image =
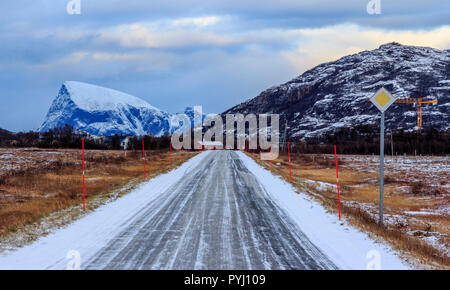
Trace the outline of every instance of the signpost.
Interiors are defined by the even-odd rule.
[[[382,87],[369,99],[381,112],[380,128],[380,183],[379,192],[380,196],[379,205],[379,224],[382,225],[383,223],[383,207],[384,173],[384,130],[385,132],[384,123],[384,112],[395,102],[396,98],[393,97],[389,91]]]
[[[85,142],[83,138],[82,141],[82,162],[83,186],[83,211],[85,211]]]

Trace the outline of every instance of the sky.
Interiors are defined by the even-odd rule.
[[[370,0],[150,0],[126,0],[81,0],[80,14],[68,14],[66,7],[70,0],[2,0],[0,6],[0,128],[16,132],[37,129],[41,124],[62,83],[67,80],[80,81],[116,89],[142,98],[154,106],[171,113],[182,112],[186,106],[201,105],[206,113],[220,113],[241,102],[254,97],[268,88],[286,82],[321,63],[335,60],[346,55],[376,48],[382,44],[394,41],[404,44],[426,46],[442,49],[450,49],[450,0],[381,0],[381,14],[368,14],[366,7]]]

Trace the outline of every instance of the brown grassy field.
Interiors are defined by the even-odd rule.
[[[389,243],[395,248],[401,251],[404,258],[414,260],[414,264],[423,268],[450,268],[450,162],[450,157],[405,157],[386,157],[385,166],[384,215],[385,227],[378,226],[379,182],[379,163],[378,156],[371,156],[343,155],[338,157],[341,208],[342,214],[354,225],[370,233],[376,239],[381,238]],[[327,207],[331,211],[337,213],[336,173],[334,155],[297,154],[291,156],[292,178],[291,182],[299,191],[308,193]],[[272,172],[289,181],[289,166],[287,154],[282,154],[278,159],[272,162]],[[270,161],[259,161],[259,155],[249,154],[260,164],[270,170]]]
[[[29,148],[25,149],[0,149],[0,237],[37,221],[51,214],[75,205],[82,205],[82,173],[81,150],[45,150]],[[101,196],[124,187],[131,188],[144,180],[142,152],[87,150],[85,155],[86,165],[86,203],[88,211],[100,203],[89,202],[94,198]],[[170,170],[170,157],[167,151],[146,151],[146,178],[148,179]],[[195,154],[177,152],[172,154],[173,167],[177,167]]]

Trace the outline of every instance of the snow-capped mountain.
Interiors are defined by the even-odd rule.
[[[184,111],[181,113],[187,115],[190,120],[191,124],[191,127],[193,127],[195,123],[195,119],[198,118],[199,121],[200,119],[202,123],[204,122],[207,115],[208,114],[202,113],[204,112],[194,110],[194,108],[192,107],[186,107]],[[177,127],[173,125],[172,125],[173,129]],[[200,115],[201,112],[201,117]]]
[[[145,101],[137,97],[111,89],[80,82],[66,81],[63,84],[56,98],[55,98],[39,131],[43,132],[53,128],[62,126],[69,124],[80,130],[96,136],[110,136],[115,134],[134,135],[139,136],[146,135],[161,136],[168,132],[171,133],[177,129],[176,125],[171,126],[170,122],[171,114],[154,107]],[[187,107],[185,112],[189,117],[193,108]]]
[[[284,133],[285,121],[288,121],[288,135],[292,137],[308,138],[319,137],[342,127],[353,127],[357,125],[379,125],[379,111],[367,100],[382,86],[391,91],[396,98],[423,98],[432,97],[438,99],[438,105],[423,105],[423,126],[450,131],[450,50],[441,50],[425,47],[406,46],[396,43],[390,43],[381,46],[377,49],[343,57],[336,61],[322,64],[304,73],[298,77],[284,84],[269,89],[263,92],[258,96],[234,107],[223,113],[275,113],[280,114],[280,131]],[[417,125],[416,109],[410,104],[393,104],[386,113],[386,124],[388,129],[398,129],[413,130]]]

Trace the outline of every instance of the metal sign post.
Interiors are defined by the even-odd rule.
[[[382,225],[383,223],[383,202],[384,180],[384,130],[385,130],[384,126],[384,122],[385,116],[384,112],[385,111],[381,112],[380,129],[380,175],[379,196],[379,224]]]
[[[383,87],[377,91],[369,100],[379,109],[381,113],[380,128],[380,175],[379,198],[379,224],[383,226],[383,202],[384,180],[384,146],[385,116],[384,112],[394,103],[396,99]]]

